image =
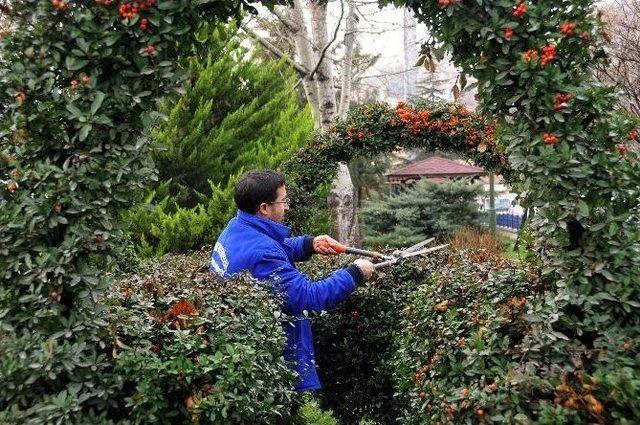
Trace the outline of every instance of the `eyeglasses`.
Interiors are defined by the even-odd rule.
[[[277,201],[269,202],[269,204],[290,204],[291,202],[290,198],[285,198],[285,200],[281,201]]]

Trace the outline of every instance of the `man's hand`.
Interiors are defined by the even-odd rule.
[[[334,239],[327,235],[322,235],[314,238],[313,243],[313,247],[316,252],[323,255],[336,255],[345,252],[346,247]]]
[[[353,262],[359,267],[365,279],[369,279],[375,272],[374,264],[371,262],[367,260],[363,259],[357,259]]]

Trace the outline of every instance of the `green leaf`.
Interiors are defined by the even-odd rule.
[[[66,105],[66,109],[76,118],[84,118],[84,114],[82,112],[78,107],[73,104],[70,103]]]
[[[106,95],[102,92],[98,91],[91,105],[91,114],[94,115],[100,107],[101,106]]]
[[[89,62],[88,60],[83,59],[79,59],[73,56],[67,56],[65,60],[65,64],[67,69],[73,71],[81,69],[86,66]]]
[[[589,215],[589,206],[582,200],[581,199],[578,203],[578,207],[580,215],[584,217],[590,216]]]
[[[91,129],[92,129],[92,125],[89,123],[87,123],[82,126],[79,132],[79,139],[80,141],[84,141],[88,135]]]

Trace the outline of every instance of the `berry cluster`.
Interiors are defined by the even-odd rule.
[[[537,58],[538,54],[538,53],[536,49],[530,49],[523,53],[523,59],[526,61],[531,61]]]
[[[566,103],[572,98],[571,94],[567,93],[561,94],[563,93],[557,93],[555,94],[554,95],[554,103],[553,108],[556,112],[557,111],[564,109],[567,105]]]
[[[563,23],[559,25],[560,32],[565,35],[569,36],[573,34],[576,27],[576,23],[570,22],[566,23]]]
[[[90,77],[86,74],[81,77],[81,82],[84,84],[88,84],[90,81]],[[74,87],[76,87],[79,83],[77,79],[73,79],[71,82],[71,86]]]
[[[626,156],[626,155],[628,151],[627,147],[624,144],[620,143],[618,144],[616,144],[616,148],[621,156],[623,157]]]
[[[556,46],[552,44],[551,44],[542,48],[541,60],[540,61],[541,66],[545,66],[554,59],[555,59],[556,55]]]
[[[445,8],[455,4],[460,0],[438,0],[438,2],[439,6]]]
[[[122,18],[133,18],[137,16],[141,12],[139,11],[145,10],[155,5],[156,0],[144,0],[142,1],[128,2],[122,3],[118,6],[118,10]]]
[[[68,8],[69,6],[68,4],[61,0],[51,0],[53,7],[59,10],[64,10]]]
[[[513,16],[518,18],[522,16],[526,13],[527,9],[526,3],[522,2],[515,7],[513,11]]]
[[[559,142],[559,137],[553,134],[549,133],[545,133],[543,136],[543,140],[544,144],[549,145],[554,145]]]
[[[506,27],[504,31],[504,37],[506,40],[510,40],[513,37],[514,33],[514,29],[511,27]]]

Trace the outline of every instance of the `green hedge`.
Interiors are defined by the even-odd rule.
[[[493,291],[507,289],[502,296],[508,299],[517,291],[531,292],[538,289],[536,272],[515,262],[511,262],[493,254],[458,251],[439,253],[426,258],[417,258],[383,272],[374,280],[365,284],[335,311],[315,317],[316,354],[324,389],[319,395],[323,408],[332,409],[342,423],[355,423],[365,416],[381,423],[393,423],[397,420],[422,423],[428,422],[420,407],[415,414],[416,402],[413,396],[419,395],[412,386],[416,361],[422,366],[428,344],[441,344],[448,338],[455,340],[443,323],[423,324],[414,312],[421,306],[440,302],[442,276],[455,276],[454,285],[482,288],[493,285]],[[305,270],[318,277],[347,260],[330,258],[304,265]],[[494,298],[498,296],[491,291],[492,297],[487,295],[482,300],[485,311],[491,311],[498,303]],[[458,367],[454,372],[463,380],[466,372]],[[455,303],[463,306],[466,300],[458,296]],[[413,334],[418,329],[431,335]],[[429,340],[440,333],[441,339]],[[453,302],[449,309],[455,310]]]
[[[331,409],[342,423],[355,423],[365,417],[381,423],[392,423],[400,414],[402,406],[394,396],[396,390],[390,361],[393,355],[393,335],[400,330],[403,306],[408,303],[412,292],[429,279],[439,257],[435,256],[427,259],[415,259],[380,273],[377,278],[360,286],[355,293],[335,310],[314,317],[315,349],[320,378],[324,388],[318,395],[323,408]],[[303,263],[301,267],[312,276],[319,278],[349,261],[348,257],[326,258],[315,258],[311,263]]]
[[[527,267],[496,257],[491,258],[487,261],[473,261],[476,256],[456,251],[434,273],[428,283],[419,287],[404,310],[396,338],[396,349],[393,360],[394,374],[398,391],[407,402],[402,418],[403,423],[420,424],[427,422],[464,423],[488,420],[511,423],[517,422],[521,408],[518,393],[527,394],[522,403],[529,399],[530,390],[517,366],[526,356],[523,343],[531,333],[531,324],[527,322],[527,310],[535,305],[535,298],[544,288],[537,273]]]
[[[107,348],[115,364],[115,374],[124,378],[122,394],[126,408],[110,415],[138,423],[273,423],[277,416],[289,411],[296,399],[292,391],[294,375],[285,363],[282,354],[284,339],[277,307],[268,293],[243,278],[221,283],[207,268],[208,254],[200,253],[189,256],[167,256],[141,266],[142,275],[129,275],[117,282],[117,289],[107,299],[112,312],[105,341],[109,341]]]

